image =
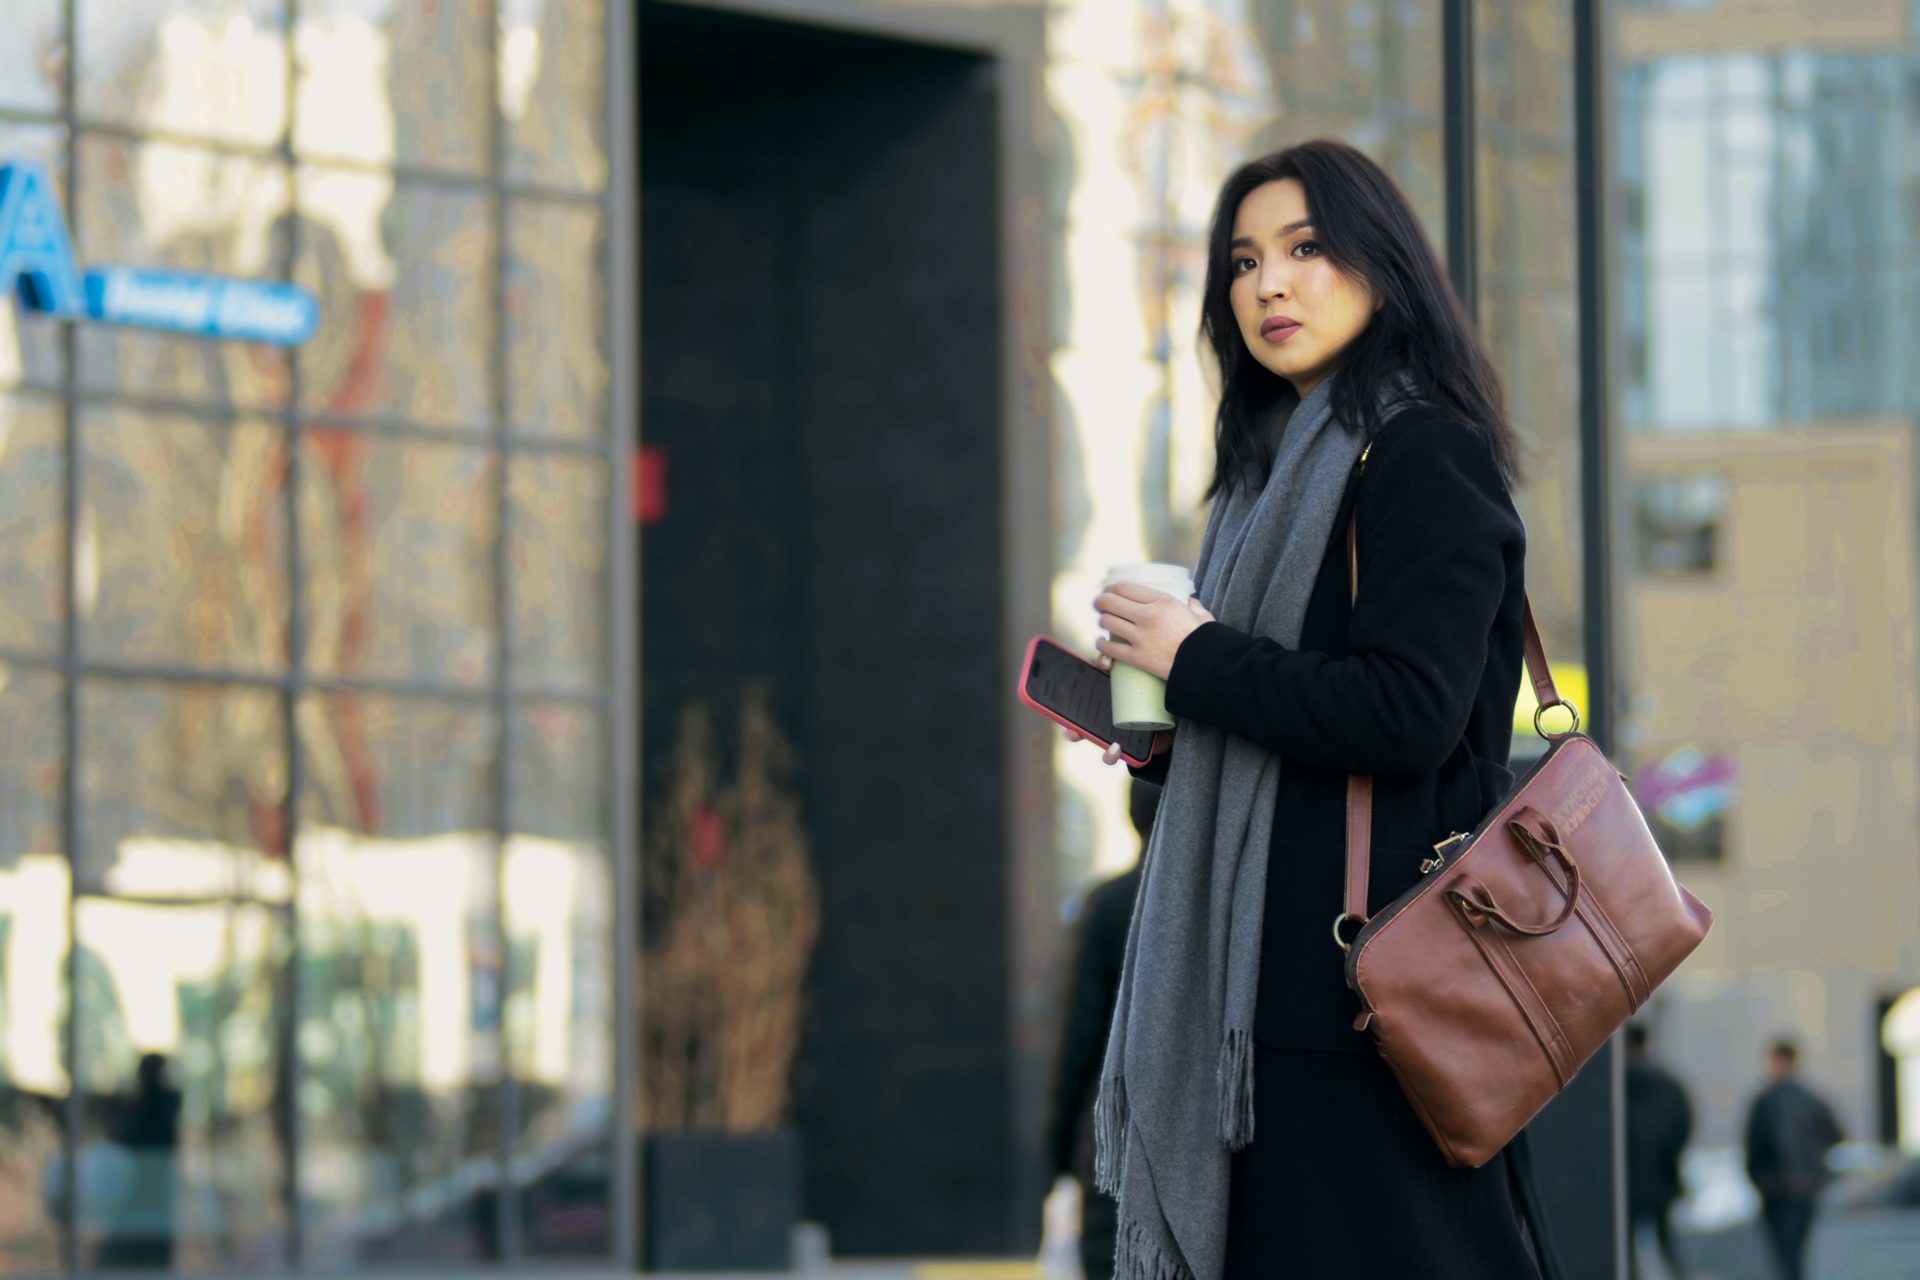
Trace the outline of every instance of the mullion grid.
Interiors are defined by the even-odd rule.
[[[507,130],[499,99],[497,6],[491,5],[488,33],[491,170],[475,176],[419,166],[387,165],[397,182],[484,191],[490,196],[495,245],[490,264],[494,362],[489,393],[495,416],[489,433],[430,427],[400,419],[343,420],[301,410],[302,355],[289,351],[289,396],[283,409],[248,413],[281,422],[286,456],[282,485],[288,562],[287,669],[283,674],[88,659],[80,648],[77,539],[83,487],[80,409],[92,403],[231,420],[235,405],[80,390],[77,326],[61,324],[62,370],[57,385],[37,389],[57,394],[64,410],[63,623],[59,656],[0,654],[0,662],[61,673],[65,756],[60,801],[69,866],[74,866],[83,820],[79,781],[81,692],[89,682],[161,682],[281,689],[287,767],[288,865],[295,905],[285,915],[291,943],[284,976],[285,1001],[275,1025],[286,1121],[283,1142],[287,1266],[303,1266],[304,1218],[301,1206],[298,1033],[302,998],[297,842],[305,761],[299,731],[300,702],[312,692],[338,692],[491,704],[497,722],[494,801],[495,941],[506,958],[505,850],[510,834],[514,710],[518,704],[550,702],[580,707],[599,725],[603,775],[614,767],[605,729],[620,718],[605,670],[591,689],[516,687],[513,681],[511,573],[511,465],[516,457],[583,455],[600,458],[609,467],[609,532],[618,537],[622,485],[613,431],[583,438],[540,435],[514,429],[509,402],[505,297],[511,202],[524,198],[594,207],[608,220],[613,189],[584,193],[506,177]],[[306,587],[299,507],[303,435],[314,426],[489,448],[494,457],[497,511],[493,562],[498,653],[491,686],[470,687],[419,679],[314,678],[306,671]],[[81,196],[79,153],[82,135],[167,143],[279,161],[290,182],[290,214],[285,223],[280,279],[294,281],[300,254],[299,156],[294,144],[297,97],[295,40],[302,0],[288,0],[282,15],[288,124],[277,147],[262,149],[84,119],[77,110],[78,0],[64,0],[61,19],[69,66],[57,116],[0,108],[0,122],[64,125],[64,203],[70,217]],[[63,1110],[63,1214],[58,1229],[67,1272],[80,1273],[78,1153],[86,1114],[80,1049],[78,879],[70,876],[67,922],[65,1055],[70,1086]],[[518,1263],[523,1253],[512,1167],[518,1128],[518,1081],[503,1016],[500,1020],[500,1098],[496,1169],[497,1250],[503,1262]],[[383,168],[314,158],[314,165],[381,172]],[[509,972],[503,969],[500,999],[506,1000]]]

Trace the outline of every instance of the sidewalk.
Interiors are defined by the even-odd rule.
[[[1040,1280],[1042,1272],[1036,1259],[983,1259],[959,1261],[918,1262],[911,1260],[864,1261],[835,1261],[827,1270],[804,1275],[798,1272],[713,1273],[681,1273],[661,1272],[643,1273],[653,1280]]]

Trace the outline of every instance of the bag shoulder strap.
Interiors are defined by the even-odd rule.
[[[1340,931],[1343,925],[1364,925],[1369,913],[1368,894],[1371,853],[1372,778],[1350,774],[1348,787],[1346,851],[1347,868],[1344,913],[1336,921],[1334,935],[1344,948],[1348,945]],[[1567,704],[1558,693],[1528,597],[1523,600],[1523,659],[1541,711]],[[1357,604],[1358,589],[1357,526],[1357,495],[1345,531],[1350,584],[1350,604]],[[1366,456],[1363,452],[1359,463],[1363,472]]]

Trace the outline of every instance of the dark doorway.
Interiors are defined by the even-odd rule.
[[[1002,601],[998,107],[994,62],[973,55],[678,6],[641,5],[641,442],[665,458],[665,514],[642,537],[643,934],[662,928],[654,839],[686,707],[708,707],[717,777],[739,767],[741,701],[758,689],[797,761],[791,781],[821,909],[795,1081],[805,1214],[828,1225],[838,1255],[997,1253],[1009,1247],[1012,1222],[1006,832],[1001,753],[1010,701],[999,687]],[[751,850],[714,848],[706,856],[716,867]]]

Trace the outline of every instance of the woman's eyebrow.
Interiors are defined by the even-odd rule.
[[[1282,226],[1276,234],[1276,238],[1282,238],[1303,229],[1310,228],[1313,224],[1310,218],[1296,221]],[[1230,241],[1229,248],[1233,249],[1254,247],[1254,241],[1252,237],[1237,237]]]

